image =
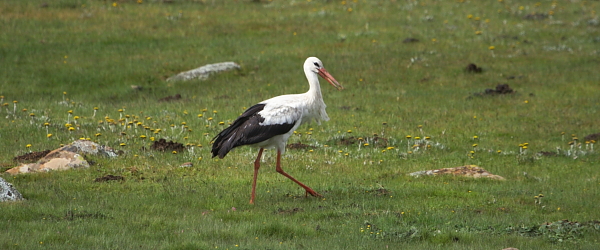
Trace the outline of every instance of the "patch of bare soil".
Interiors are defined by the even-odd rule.
[[[543,156],[557,156],[557,153],[556,152],[544,151],[540,151],[538,154],[538,155]]]
[[[40,159],[47,155],[52,150],[46,150],[44,151],[32,152],[22,155],[14,157],[13,160],[14,161],[21,163],[36,162]]]
[[[157,141],[154,141],[153,145],[151,147],[152,150],[161,151],[161,152],[170,151],[175,151],[180,152],[184,150],[185,148],[183,144],[171,141],[167,142],[166,139],[162,138]]]
[[[390,194],[392,192],[384,188],[378,188],[380,189],[372,190],[371,193],[377,196],[386,196]]]
[[[357,142],[357,138],[353,137],[345,138],[346,137],[339,139],[336,143],[336,145],[342,145],[344,146],[351,145]]]
[[[67,220],[86,219],[103,219],[108,218],[107,216],[101,213],[95,212],[97,213],[77,212],[76,212],[69,210],[63,218],[63,219]]]
[[[177,95],[169,96],[165,97],[158,100],[160,102],[167,102],[179,100],[182,98],[181,94],[175,94]]]
[[[414,43],[419,42],[419,39],[414,38],[410,37],[405,39],[401,42],[406,43]]]
[[[100,182],[117,181],[123,181],[125,180],[124,177],[120,176],[108,175],[101,177],[95,179],[95,182]]]
[[[524,16],[523,19],[530,20],[542,20],[548,18],[548,15],[543,13],[532,13]]]
[[[472,63],[470,63],[470,65],[469,63],[465,69],[466,72],[469,73],[480,73],[482,72],[482,68],[478,67],[476,64]]]
[[[487,89],[483,92],[473,94],[475,95],[473,96],[494,96],[498,95],[513,94],[517,92],[512,89],[511,89],[509,85],[507,84],[498,84],[495,89]]]
[[[41,215],[45,218],[43,219],[54,220],[67,220],[71,221],[73,220],[94,219],[111,219],[111,217],[107,216],[104,214],[98,212],[94,213],[89,213],[81,211],[77,211],[69,210],[64,214],[66,215],[61,215],[43,214]]]

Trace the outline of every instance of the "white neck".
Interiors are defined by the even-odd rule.
[[[320,124],[320,121],[325,121],[330,120],[325,110],[326,106],[323,100],[320,87],[319,80],[319,75],[313,71],[314,67],[313,66],[314,61],[319,59],[315,58],[308,58],[304,65],[304,71],[310,87],[306,93],[302,94],[305,98],[301,98],[304,100],[304,106],[302,123],[313,121],[313,120]]]
[[[305,74],[310,86],[309,90],[305,93],[313,99],[318,99],[322,100],[322,97],[318,75],[310,70],[305,69]]]

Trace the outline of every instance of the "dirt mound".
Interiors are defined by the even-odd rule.
[[[473,96],[494,96],[498,95],[513,94],[517,92],[512,89],[511,89],[509,85],[507,84],[498,84],[495,89],[487,89],[483,92],[473,94],[475,95]]]
[[[14,161],[21,163],[28,162],[35,162],[47,155],[47,154],[51,152],[51,150],[46,150],[44,151],[32,152],[22,155],[14,157],[13,160]]]
[[[184,150],[185,148],[183,144],[171,141],[167,142],[164,138],[162,138],[157,141],[154,141],[153,145],[151,147],[152,150],[161,151],[161,152],[170,151],[175,151],[180,152]]]
[[[472,63],[470,63],[470,65],[469,63],[465,69],[466,72],[469,73],[480,73],[482,72],[482,68],[478,67],[476,64]]]
[[[495,90],[490,89],[486,89],[485,92],[487,94],[493,94],[491,95],[500,94],[510,94],[514,93],[514,90],[510,88],[508,84],[500,84],[496,86]]]
[[[600,133],[595,133],[597,134],[591,134],[584,137],[585,141],[600,141]]]

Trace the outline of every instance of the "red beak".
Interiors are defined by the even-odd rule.
[[[334,77],[330,75],[328,71],[324,68],[319,68],[318,71],[319,76],[323,77],[326,80],[334,87],[339,90],[340,90],[344,89],[342,85],[337,82]]]

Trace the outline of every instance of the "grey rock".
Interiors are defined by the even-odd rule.
[[[424,176],[429,176],[448,175],[461,176],[475,178],[488,178],[498,180],[505,180],[505,178],[501,176],[493,174],[478,166],[474,165],[467,165],[458,167],[450,168],[446,168],[431,170],[419,171],[408,174],[411,176],[417,177]]]
[[[219,72],[224,71],[235,69],[240,69],[239,65],[233,62],[223,62],[221,63],[209,64],[195,69],[180,73],[174,76],[168,78],[167,81],[185,81],[195,79],[206,80],[211,74]]]
[[[17,201],[24,200],[23,196],[21,195],[19,191],[14,188],[12,184],[7,182],[2,178],[0,176],[0,202],[11,201]]]

